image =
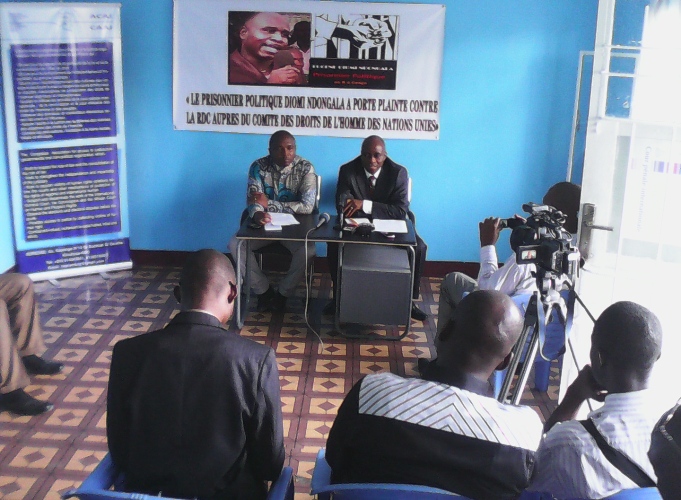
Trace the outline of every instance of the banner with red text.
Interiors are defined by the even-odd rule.
[[[405,4],[279,0],[259,1],[254,12],[254,2],[243,0],[174,0],[173,99],[173,124],[180,130],[256,133],[269,134],[283,127],[296,135],[320,135],[342,137],[365,137],[374,133],[386,138],[438,139],[440,124],[440,95],[444,37],[445,6],[432,4]]]

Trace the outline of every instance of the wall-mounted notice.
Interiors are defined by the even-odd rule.
[[[290,0],[264,0],[257,3],[258,11],[253,11],[254,2],[243,0],[174,0],[173,103],[175,129],[269,134],[284,127],[296,135],[316,135],[359,137],[378,134],[386,138],[438,139],[440,124],[440,92],[444,37],[445,6],[430,4],[403,4]]]
[[[16,3],[0,5],[0,19],[8,162],[18,271],[31,274],[34,279],[47,279],[130,268],[124,138],[119,4],[37,4]]]

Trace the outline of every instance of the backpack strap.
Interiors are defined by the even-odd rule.
[[[640,488],[652,487],[656,486],[656,482],[652,480],[650,476],[638,465],[620,451],[611,446],[597,429],[591,418],[580,422],[585,429],[594,439],[597,445],[603,454],[610,463],[631,480]]]

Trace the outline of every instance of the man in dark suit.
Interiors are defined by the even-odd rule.
[[[336,207],[347,217],[387,219],[406,219],[409,212],[408,187],[409,179],[407,169],[388,158],[384,140],[378,136],[370,136],[363,141],[360,156],[340,168],[336,192]],[[427,246],[417,233],[416,238],[413,299],[418,299],[420,288],[420,277],[426,258]],[[328,243],[327,248],[327,256],[335,294],[338,263],[338,244]],[[427,314],[412,303],[411,317],[422,322],[427,318]],[[331,301],[324,309],[324,314],[333,314],[335,310],[335,301]]]
[[[283,430],[277,366],[273,350],[229,331],[224,326],[232,315],[237,292],[234,270],[226,256],[214,250],[202,250],[191,255],[181,273],[180,285],[174,290],[182,309],[164,329],[121,341],[114,346],[108,391],[107,418],[108,445],[114,464],[125,473],[125,490],[182,498],[221,499],[265,499],[267,492],[266,481],[277,479],[284,462]]]

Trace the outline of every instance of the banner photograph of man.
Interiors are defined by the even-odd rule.
[[[293,52],[290,46],[294,26],[301,21],[311,19],[311,14],[285,14],[273,12],[230,12],[228,16],[229,51],[228,66],[228,83],[232,85],[305,85],[306,80],[299,51]]]

